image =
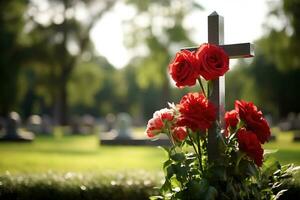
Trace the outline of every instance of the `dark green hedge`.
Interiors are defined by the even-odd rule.
[[[50,172],[45,174],[25,175],[9,175],[11,174],[0,175],[0,199],[11,200],[15,199],[22,200],[48,200],[52,199],[59,200],[105,200],[137,200],[148,199],[149,196],[155,194],[155,190],[154,187],[158,185],[162,176],[155,174],[140,172],[135,172],[131,174],[122,173],[116,174],[92,174],[94,173],[86,174],[73,173],[59,174]]]
[[[74,173],[69,173],[61,174],[49,172],[44,174],[16,175],[11,175],[8,173],[0,176],[0,199],[7,200],[48,200],[52,199],[59,200],[127,200],[141,200],[148,199],[149,196],[158,194],[156,188],[154,187],[159,185],[162,179],[162,175],[150,173],[142,172],[120,173],[101,174],[88,173],[84,174]],[[290,182],[289,189],[280,199],[300,199],[300,181]]]

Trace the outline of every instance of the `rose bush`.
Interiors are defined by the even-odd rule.
[[[293,166],[282,166],[277,162],[265,161],[268,157],[264,155],[263,145],[270,137],[270,128],[262,113],[253,103],[241,100],[235,102],[235,109],[224,114],[225,127],[221,127],[222,123],[216,122],[216,106],[208,100],[210,87],[207,81],[206,91],[202,84],[201,77],[207,80],[212,80],[221,76],[228,71],[228,57],[222,49],[217,46],[209,44],[202,44],[196,52],[183,51],[179,52],[169,66],[169,72],[178,87],[193,86],[198,78],[201,88],[201,92],[191,93],[184,95],[178,104],[169,104],[169,108],[163,109],[154,113],[153,118],[149,120],[146,131],[147,135],[152,138],[160,134],[166,134],[170,139],[172,146],[164,149],[168,152],[168,159],[164,163],[165,180],[160,190],[161,195],[151,197],[151,199],[181,199],[197,200],[232,199],[236,200],[243,199],[277,199],[283,192],[280,187],[284,181],[288,181],[292,176],[294,170]],[[217,158],[208,162],[208,130],[212,125],[216,126],[217,143],[219,154]]]

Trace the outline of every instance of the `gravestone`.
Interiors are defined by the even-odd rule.
[[[116,126],[116,131],[117,135],[115,139],[131,139],[132,137],[132,133],[131,128],[132,124],[132,120],[129,114],[125,113],[121,113],[117,115]]]
[[[273,125],[273,120],[272,116],[268,114],[269,115],[265,115],[265,118],[271,128]],[[270,141],[275,141],[276,140],[276,136],[278,131],[273,131],[275,130],[271,131],[271,136],[269,140]]]
[[[20,141],[29,142],[33,140],[34,138],[34,134],[30,132],[22,131],[19,129],[21,122],[21,120],[19,114],[15,112],[11,112],[8,117],[5,123],[4,134],[0,139],[0,141]]]
[[[95,118],[91,115],[86,114],[81,118],[82,134],[93,134],[95,131]]]
[[[281,131],[289,131],[300,130],[300,113],[297,114],[292,112],[288,114],[287,118],[281,121],[278,125],[278,127],[279,127]]]
[[[300,130],[300,113],[298,113],[294,121],[294,125],[293,123],[294,129],[299,130]]]
[[[0,117],[0,134],[3,133],[5,125],[5,119],[2,117]]]
[[[294,122],[293,125],[293,129],[291,129],[295,132],[294,133],[293,141],[298,142],[300,142],[300,113],[298,113],[293,122]]]
[[[170,145],[170,141],[166,138],[154,141],[150,141],[147,137],[141,138],[137,137],[133,134],[132,127],[132,120],[130,115],[126,113],[121,113],[117,115],[116,121],[115,128],[108,132],[102,133],[100,136],[100,144],[103,145],[121,145],[148,146],[168,146]]]
[[[253,57],[254,55],[253,49],[253,45],[249,43],[245,43],[224,45],[224,18],[216,13],[218,12],[214,12],[208,16],[208,43],[218,45],[227,53],[230,59],[241,58]],[[208,98],[218,107],[217,112],[217,121],[223,128],[224,126],[225,99],[225,75],[216,79],[212,83],[212,89],[211,96]],[[217,129],[218,131],[217,123],[214,123],[211,129],[209,129],[208,138],[208,158],[209,162],[214,162],[218,160],[219,156],[218,152],[219,152],[218,140]],[[191,47],[187,48],[182,48],[187,50],[194,51],[198,49],[198,47]]]
[[[42,134],[46,134],[49,135],[53,133],[53,123],[51,119],[48,115],[43,115],[42,118],[41,128],[41,132]]]
[[[42,120],[40,116],[38,115],[31,115],[28,120],[27,126],[27,130],[36,134],[42,133],[41,132],[41,128]]]
[[[81,134],[83,133],[83,129],[81,123],[81,117],[77,115],[75,115],[71,117],[71,124],[70,122],[71,134],[77,135],[75,134]]]

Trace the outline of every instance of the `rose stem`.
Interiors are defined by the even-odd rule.
[[[200,167],[201,171],[203,171],[202,162],[202,154],[200,146],[200,135],[199,134],[201,133],[197,133],[197,142],[199,157]]]
[[[209,80],[207,83],[207,96],[208,98],[210,93],[209,88]]]
[[[206,92],[205,94],[205,90],[202,83],[201,78],[199,78],[197,79],[201,87],[201,89],[205,97],[207,97]]]
[[[174,140],[172,136],[172,134],[168,126],[167,130],[169,138],[171,141],[173,146],[175,147],[176,146]]]
[[[200,169],[203,173],[202,167],[202,163],[201,158],[199,152],[197,152],[197,149],[190,135],[190,133],[188,130],[188,136],[191,141],[193,148],[195,152],[196,153],[199,160]]]

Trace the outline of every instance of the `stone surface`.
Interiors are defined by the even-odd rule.
[[[132,121],[131,116],[127,113],[120,113],[117,115],[116,126],[116,133],[117,135],[115,139],[117,140],[120,139],[131,139],[132,137],[132,131],[131,127],[132,125]]]
[[[31,115],[28,120],[27,126],[27,130],[36,134],[42,133],[41,132],[41,128],[42,120],[40,116],[38,115]]]
[[[31,132],[25,131],[21,131],[19,128],[21,121],[19,114],[15,112],[11,112],[8,117],[5,123],[4,135],[0,138],[0,141],[18,141],[29,142],[33,140],[34,138],[34,134]]]
[[[41,130],[41,134],[45,134],[48,135],[53,134],[53,122],[51,118],[47,115],[43,115],[42,117]]]

